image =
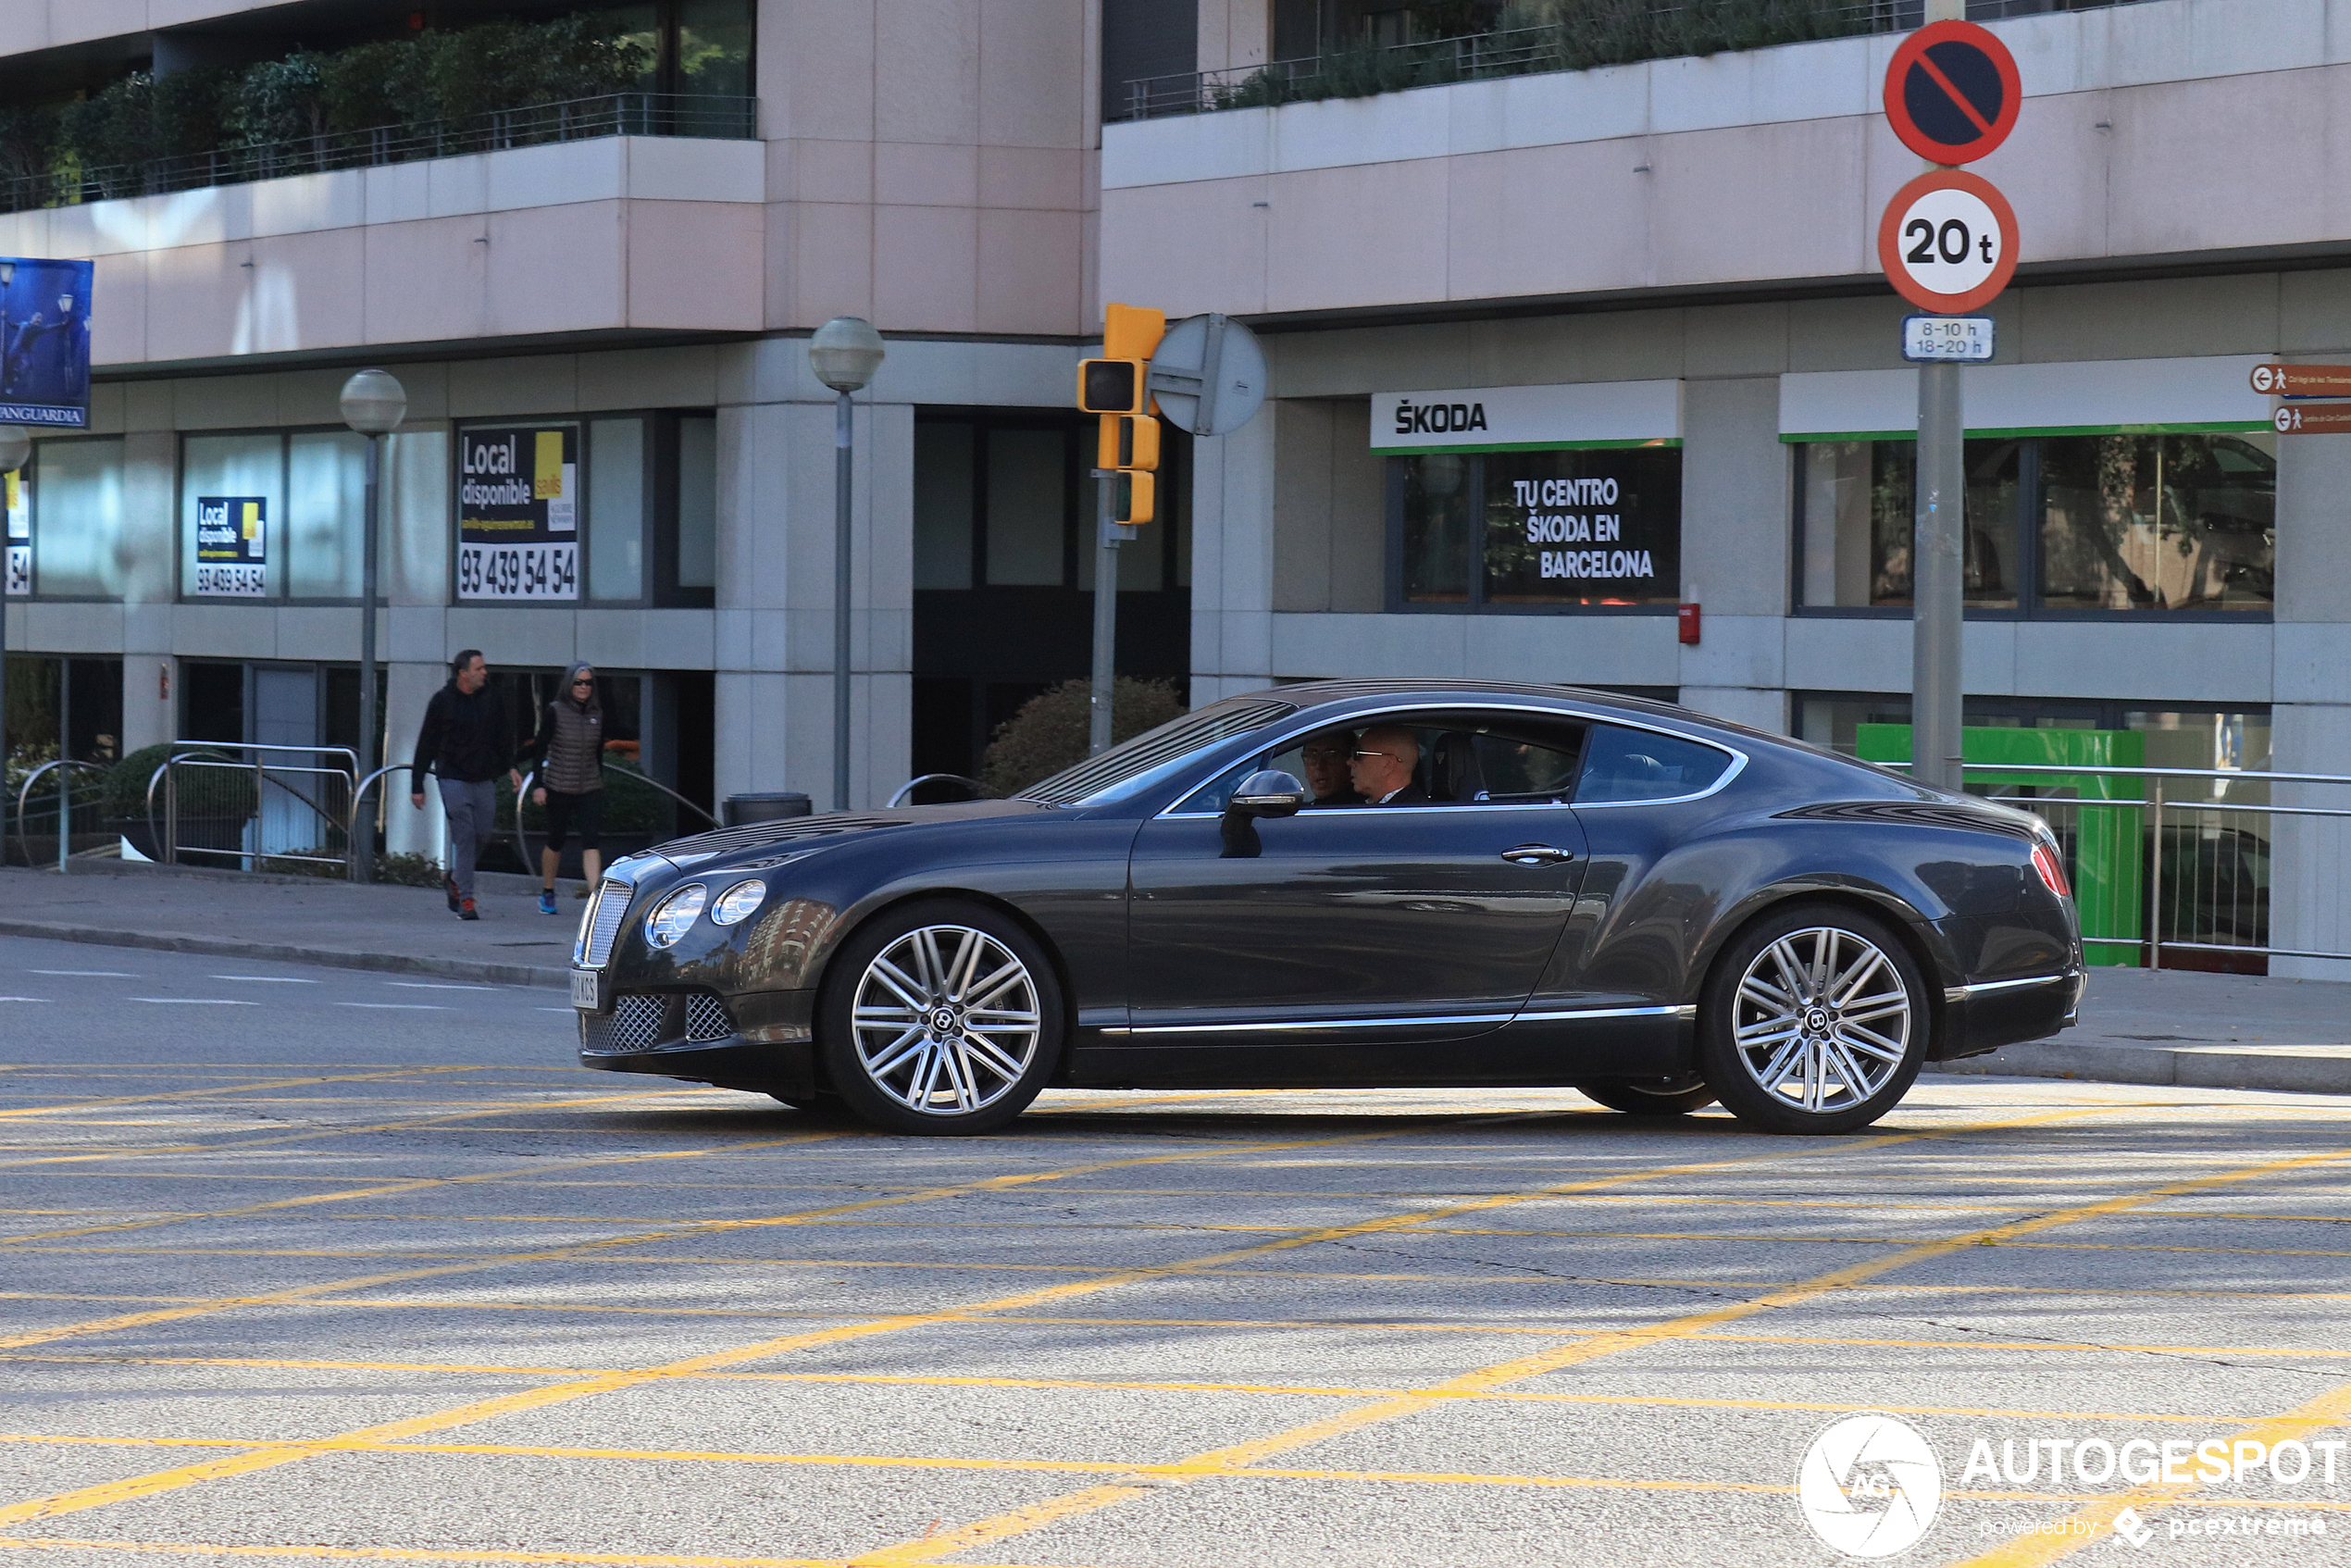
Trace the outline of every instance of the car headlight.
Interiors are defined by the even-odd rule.
[[[652,947],[664,948],[673,945],[690,930],[701,915],[707,899],[707,890],[702,883],[691,883],[677,890],[665,897],[646,916],[646,937]]]
[[[765,900],[765,885],[756,878],[739,882],[726,890],[711,907],[711,920],[716,925],[726,927],[739,923],[753,915]]]

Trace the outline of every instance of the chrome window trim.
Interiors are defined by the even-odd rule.
[[[2060,974],[1987,982],[1978,982],[1947,988],[1945,992],[1946,1002],[1962,1001],[1976,995],[2061,983],[2073,978],[2072,971]]]
[[[1234,1033],[1269,1033],[1474,1024],[1504,1025],[1520,1022],[1663,1016],[1692,1018],[1698,1011],[1694,1004],[1549,1010],[1541,1012],[1484,1013],[1466,1014],[1250,1022],[1191,1025],[1107,1026],[1099,1031],[1104,1036],[1183,1035]]]
[[[1690,794],[1625,802],[1428,803],[1406,806],[1363,805],[1340,808],[1356,816],[1366,813],[1419,814],[1434,809],[1452,814],[1478,811],[1565,809],[1589,810],[1684,803],[1703,800],[1723,790],[1742,773],[1749,759],[1747,752],[1724,742],[1681,734],[1663,727],[1570,707],[1560,708],[1487,701],[1449,703],[1424,700],[1350,716],[1343,721],[1351,728],[1395,715],[1431,710],[1473,713],[1522,714],[1631,728],[1707,747],[1729,754],[1733,762],[1707,789]],[[1333,721],[1326,717],[1284,733],[1260,749],[1269,751],[1332,727]],[[1178,812],[1171,805],[1153,819],[1219,821],[1222,813]],[[1205,781],[1200,781],[1178,799],[1186,799]]]

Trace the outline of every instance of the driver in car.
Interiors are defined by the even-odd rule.
[[[1364,804],[1365,797],[1351,786],[1349,772],[1357,740],[1353,730],[1338,729],[1310,737],[1300,747],[1300,759],[1310,797],[1310,804],[1317,808]]]
[[[1362,733],[1351,757],[1350,771],[1353,785],[1368,803],[1378,805],[1412,805],[1428,803],[1427,792],[1413,779],[1421,751],[1417,737],[1408,728],[1376,727]]]

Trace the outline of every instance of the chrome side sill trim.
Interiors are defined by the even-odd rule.
[[[1299,1020],[1215,1024],[1106,1027],[1099,1032],[1105,1036],[1183,1035],[1230,1033],[1268,1033],[1483,1024],[1501,1025],[1518,1022],[1661,1016],[1694,1019],[1698,1010],[1694,1004],[1611,1008],[1570,1009],[1533,1013],[1420,1016],[1340,1020]]]
[[[2061,983],[2073,977],[2071,974],[2053,975],[1989,982],[1982,982],[1947,988],[1945,993],[1946,1002],[1962,1001],[1976,995]]]
[[[1695,1019],[1698,1010],[1695,1004],[1681,1004],[1614,1008],[1572,1009],[1519,1014],[1512,1022],[1518,1022],[1665,1016],[1685,1019]]]

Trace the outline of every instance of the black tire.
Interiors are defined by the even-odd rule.
[[[818,1011],[818,1041],[831,1091],[859,1118],[884,1131],[922,1136],[970,1135],[996,1130],[1028,1108],[1054,1069],[1064,1043],[1064,1002],[1053,965],[1039,943],[1022,927],[984,904],[941,898],[899,907],[855,933],[830,963]]]
[[[1651,1090],[1623,1082],[1602,1082],[1575,1086],[1578,1092],[1602,1105],[1623,1114],[1640,1116],[1662,1116],[1690,1114],[1715,1102],[1717,1097],[1713,1089],[1702,1082],[1686,1089],[1671,1090]]]
[[[1698,1020],[1700,1069],[1717,1096],[1740,1120],[1763,1131],[1797,1135],[1835,1135],[1870,1126],[1898,1103],[1916,1077],[1929,1049],[1934,1013],[1924,977],[1905,945],[1883,920],[1843,904],[1807,902],[1774,909],[1734,940],[1715,961],[1701,994]]]

